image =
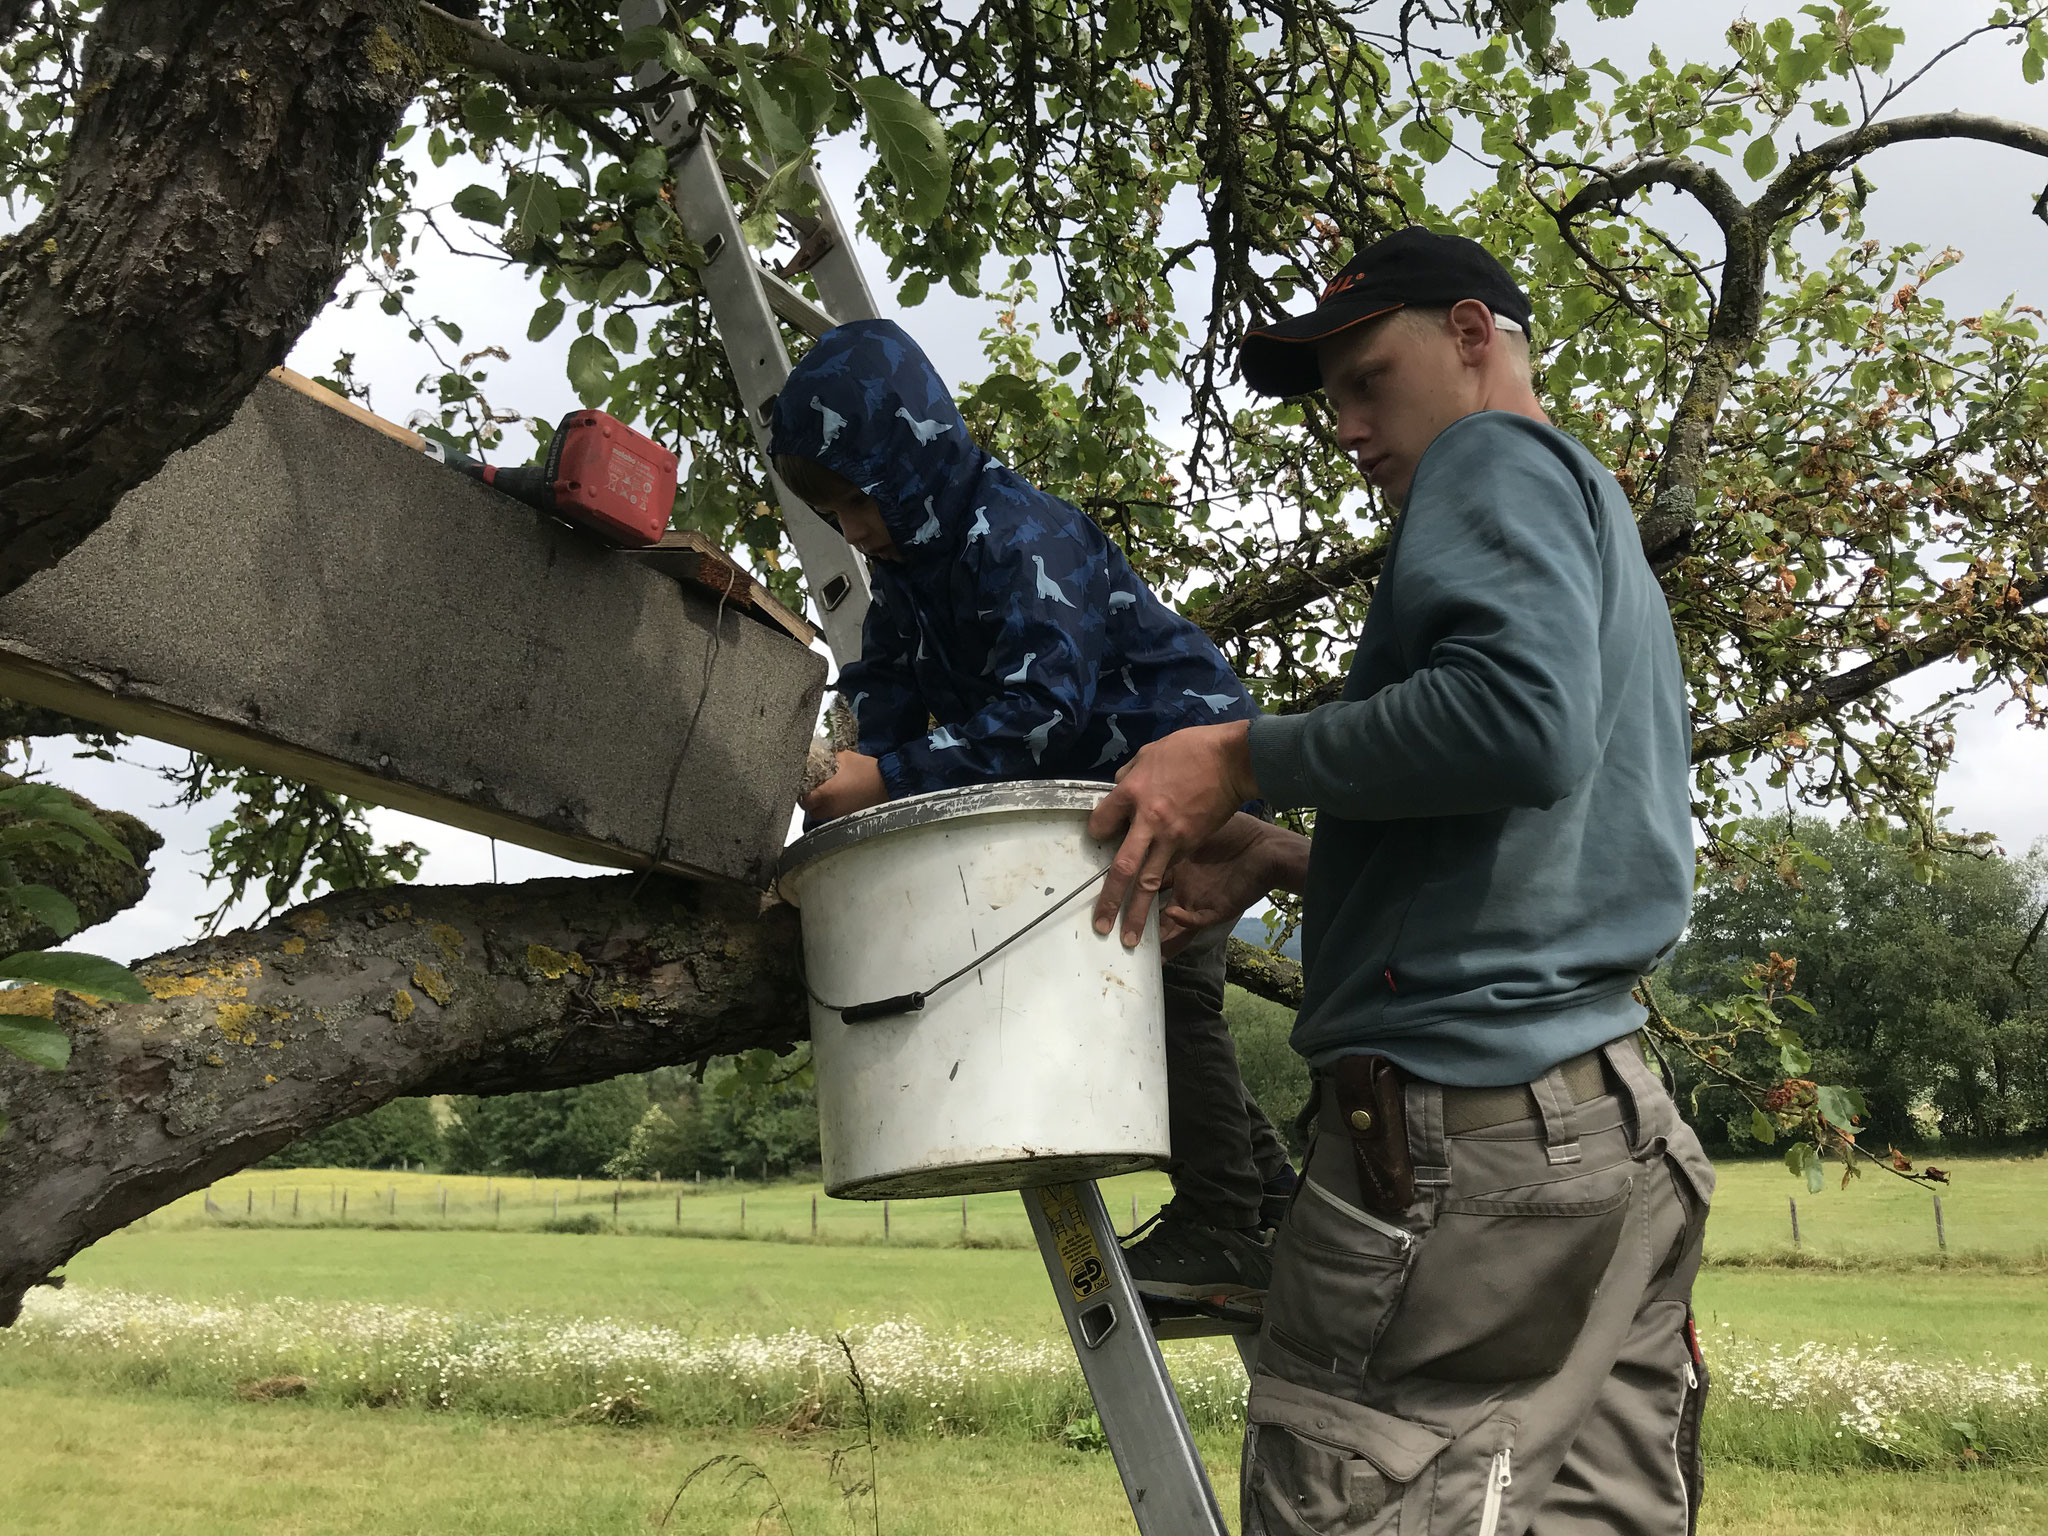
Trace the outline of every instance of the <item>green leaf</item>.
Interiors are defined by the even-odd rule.
[[[638,342],[637,324],[629,313],[615,312],[607,317],[603,328],[605,339],[617,352],[629,354],[637,350]]]
[[[1811,1058],[1807,1051],[1794,1042],[1782,1045],[1780,1052],[1781,1067],[1788,1078],[1801,1078],[1811,1067]]]
[[[1818,1107],[1821,1114],[1832,1126],[1845,1130],[1850,1128],[1852,1120],[1858,1112],[1848,1091],[1838,1086],[1821,1086],[1817,1091]]]
[[[774,62],[764,73],[764,84],[777,101],[785,104],[807,146],[825,127],[839,101],[839,90],[828,70],[807,58],[785,57]]]
[[[1806,1163],[1804,1172],[1807,1190],[1812,1194],[1819,1194],[1824,1186],[1824,1171],[1822,1163],[1818,1155],[1814,1155]]]
[[[516,178],[508,206],[513,214],[516,231],[539,238],[552,238],[561,231],[562,214],[558,187],[545,175],[524,175]]]
[[[125,863],[134,866],[133,856],[102,822],[83,807],[66,791],[53,786],[38,784],[18,784],[0,792],[0,810],[11,810],[21,815],[25,823],[36,822],[54,825],[82,835]],[[9,831],[32,831],[31,827],[19,826]]]
[[[1743,156],[1744,171],[1753,179],[1762,181],[1775,169],[1779,160],[1779,153],[1773,138],[1767,135],[1753,141]]]
[[[1450,141],[1444,132],[1433,123],[1427,123],[1419,119],[1412,119],[1402,127],[1400,138],[1401,143],[1425,161],[1434,164],[1445,158],[1451,147]]]
[[[60,1071],[67,1065],[71,1052],[71,1042],[64,1030],[49,1019],[19,1015],[0,1015],[0,1048],[47,1070]]]
[[[603,340],[593,335],[582,335],[571,344],[567,360],[567,375],[581,402],[587,406],[595,406],[605,399],[610,390],[611,379],[618,369],[617,359]]]
[[[1139,8],[1134,0],[1111,0],[1103,9],[1103,29],[1101,37],[1102,53],[1112,59],[1131,53],[1137,46],[1140,34]]]
[[[0,979],[9,979],[57,987],[87,997],[127,1003],[148,1003],[153,996],[130,970],[110,960],[94,955],[52,951],[23,951],[0,960]]]
[[[803,154],[809,147],[807,139],[795,121],[767,87],[743,54],[736,57],[739,94],[761,147],[778,162]]]
[[[1767,1115],[1760,1109],[1753,1109],[1749,1125],[1750,1135],[1757,1141],[1766,1145],[1773,1144],[1776,1139],[1776,1128]]]
[[[537,308],[530,320],[527,335],[529,342],[541,342],[560,325],[565,313],[565,304],[560,298],[547,300]]]
[[[951,184],[951,164],[943,129],[936,115],[913,93],[889,77],[873,76],[854,82],[853,89],[866,111],[870,131],[886,174],[904,194],[906,218],[913,223],[935,219],[944,207]]]
[[[6,888],[2,893],[44,926],[52,930],[60,939],[68,937],[78,929],[81,919],[77,908],[70,898],[54,888],[39,884],[25,884]]]
[[[646,269],[636,261],[627,260],[607,274],[599,284],[595,295],[598,305],[607,307],[616,302],[622,294],[631,289],[637,290],[646,276]]]
[[[2029,84],[2040,83],[2044,76],[2044,61],[2042,55],[2030,47],[2024,53],[2022,59],[2022,72],[2024,80]]]
[[[472,184],[457,192],[451,200],[451,206],[456,213],[464,218],[498,227],[503,227],[506,206],[503,198],[497,191],[479,184]]]

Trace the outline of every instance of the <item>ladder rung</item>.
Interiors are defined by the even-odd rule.
[[[774,272],[757,264],[757,271],[770,306],[779,317],[816,339],[841,323],[829,313]]]

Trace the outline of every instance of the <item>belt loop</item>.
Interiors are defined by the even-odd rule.
[[[1650,1070],[1642,1054],[1642,1041],[1648,1037],[1640,1032],[1611,1041],[1601,1048],[1601,1053],[1622,1084],[1629,1106],[1635,1139],[1641,1142],[1668,1129],[1665,1120],[1666,1107],[1672,1104],[1671,1094]],[[1669,1112],[1675,1117],[1675,1105]]]
[[[1411,1077],[1404,1087],[1404,1100],[1411,1160],[1417,1185],[1445,1187],[1451,1182],[1442,1093],[1440,1085]]]
[[[1544,1132],[1547,1159],[1551,1165],[1564,1165],[1579,1162],[1582,1154],[1578,1134],[1576,1104],[1560,1067],[1553,1067],[1529,1086],[1536,1103]]]

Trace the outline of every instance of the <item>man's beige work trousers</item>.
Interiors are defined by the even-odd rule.
[[[1244,1536],[1690,1536],[1699,1499],[1698,1423],[1707,1383],[1691,1328],[1690,1299],[1713,1177],[1709,1163],[1631,1037],[1533,1083],[1518,1119],[1462,1131],[1455,1089],[1447,1129],[1444,1089],[1410,1080],[1404,1098],[1418,1196],[1393,1218],[1367,1210],[1342,1116],[1326,1101],[1302,1185],[1280,1234],[1250,1399],[1242,1484]]]

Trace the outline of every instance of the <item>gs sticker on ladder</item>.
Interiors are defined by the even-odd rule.
[[[1077,1301],[1085,1300],[1109,1286],[1111,1276],[1087,1223],[1073,1185],[1043,1186],[1036,1192],[1048,1221],[1073,1295]]]

